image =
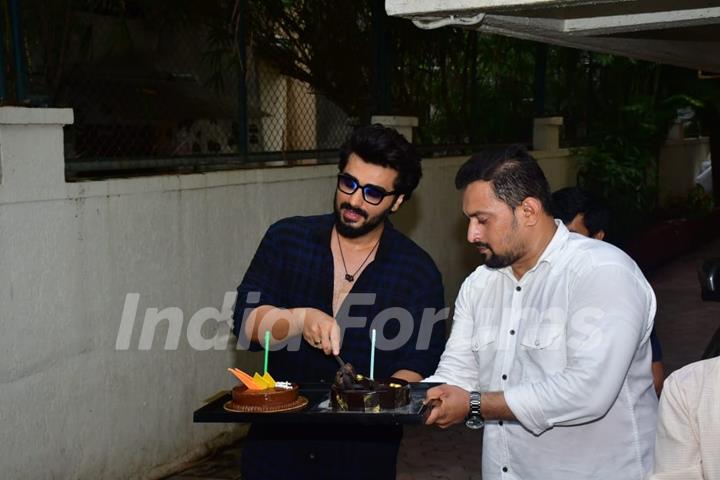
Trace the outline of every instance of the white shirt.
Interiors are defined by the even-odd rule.
[[[651,374],[651,351],[649,342],[656,306],[654,293],[636,264],[624,252],[609,244],[570,232],[557,220],[557,230],[536,265],[518,281],[510,268],[494,269],[481,266],[465,280],[457,297],[451,334],[437,370],[427,382],[443,382],[478,391],[504,391],[506,402],[519,421],[487,421],[484,429],[482,470],[483,480],[500,479],[577,480],[581,479],[642,480],[651,471],[657,404]]]
[[[650,480],[720,480],[720,357],[691,364],[675,372],[666,379],[660,401],[654,472]]]

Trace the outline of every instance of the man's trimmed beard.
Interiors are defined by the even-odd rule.
[[[374,217],[370,217],[368,213],[364,210],[352,207],[349,203],[343,202],[338,206],[336,201],[334,201],[334,206],[335,224],[338,234],[346,238],[357,238],[365,235],[369,233],[380,226],[391,213],[392,205],[382,212]],[[341,211],[345,209],[356,213],[361,216],[367,221],[358,227],[344,223]]]
[[[511,252],[505,255],[499,255],[487,244],[483,242],[474,242],[474,245],[478,247],[482,247],[490,251],[492,255],[483,255],[483,264],[489,268],[498,269],[507,267],[513,264],[522,256],[516,252]]]
[[[504,268],[512,265],[524,255],[517,250],[513,250],[503,255],[498,255],[487,243],[476,241],[474,245],[490,250],[491,256],[483,255],[484,259],[483,260],[484,265],[489,268],[496,269]],[[513,218],[511,226],[511,232],[515,233],[518,228],[517,216],[516,218],[513,212]],[[508,234],[504,240],[509,243],[511,237]]]

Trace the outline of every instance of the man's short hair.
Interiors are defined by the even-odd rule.
[[[555,217],[560,219],[566,225],[570,223],[578,214],[583,214],[583,222],[591,237],[602,231],[608,233],[610,225],[610,211],[600,200],[578,187],[569,187],[558,190],[552,194],[552,210]]]
[[[456,176],[455,183],[457,189],[462,189],[474,181],[483,181],[490,182],[494,190],[495,196],[513,209],[520,205],[526,198],[531,197],[538,199],[547,213],[551,212],[550,189],[547,179],[537,162],[522,145],[512,145],[503,149],[483,152],[472,156],[461,166]]]
[[[398,172],[398,176],[394,183],[394,190],[405,195],[405,200],[408,200],[422,177],[421,157],[415,148],[398,132],[394,129],[377,124],[357,128],[341,147],[339,152],[340,160],[338,166],[340,172],[344,171],[351,153],[355,153],[365,162],[394,169]]]

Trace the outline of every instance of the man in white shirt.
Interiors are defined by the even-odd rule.
[[[535,160],[522,147],[510,147],[502,151],[472,156],[459,170],[455,185],[463,191],[463,211],[468,219],[468,241],[477,246],[485,261],[465,280],[457,297],[451,334],[436,373],[424,381],[445,383],[428,391],[426,401],[434,406],[426,422],[444,427],[465,421],[470,428],[484,427],[482,470],[484,480],[501,479],[577,480],[582,479],[642,480],[651,470],[657,406],[650,369],[651,355],[649,339],[656,307],[654,293],[636,264],[623,252],[610,244],[571,233],[550,215],[550,188]]]
[[[720,480],[720,357],[689,364],[670,375],[666,381],[660,401],[654,471],[649,480]]]

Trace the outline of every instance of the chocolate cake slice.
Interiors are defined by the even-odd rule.
[[[330,397],[333,410],[342,411],[377,412],[391,410],[408,405],[410,401],[410,388],[407,381],[393,377],[383,380],[373,380],[356,373],[351,364],[347,363],[336,372],[335,381],[331,387]]]

